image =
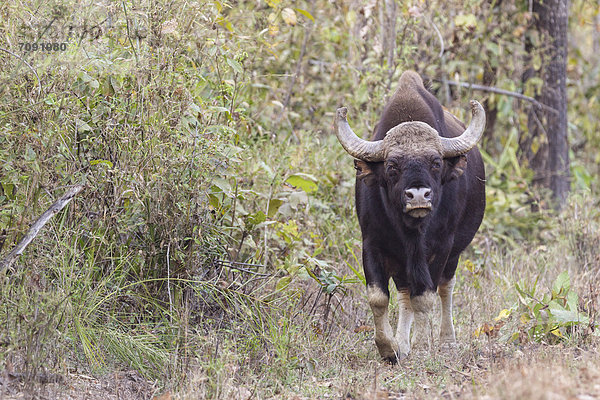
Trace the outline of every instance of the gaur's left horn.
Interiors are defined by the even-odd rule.
[[[472,115],[471,122],[465,131],[460,136],[453,138],[440,138],[444,157],[455,157],[466,153],[474,147],[482,136],[486,123],[485,111],[479,102],[471,99],[470,103]]]
[[[369,141],[359,138],[351,129],[347,121],[347,107],[342,107],[337,110],[334,125],[336,135],[343,148],[352,156],[363,161],[376,162],[384,161],[384,150],[383,141]]]

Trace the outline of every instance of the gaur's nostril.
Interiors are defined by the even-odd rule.
[[[432,190],[427,187],[413,188],[405,189],[405,197],[406,201],[411,203],[418,204],[424,202],[431,202],[431,194]]]

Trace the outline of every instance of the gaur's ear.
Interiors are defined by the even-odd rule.
[[[467,159],[465,155],[459,155],[461,156],[449,158],[445,160],[445,167],[444,174],[442,180],[442,184],[449,182],[461,176],[464,172],[467,166]]]
[[[375,172],[376,167],[376,163],[367,162],[362,160],[355,159],[354,162],[355,168],[357,171],[357,178],[361,180],[368,186],[370,186],[377,183],[377,176]]]

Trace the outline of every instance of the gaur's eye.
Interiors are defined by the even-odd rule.
[[[433,160],[432,165],[432,169],[434,169],[436,170],[441,168],[442,167],[442,163],[441,160],[436,158],[436,159]]]
[[[387,167],[387,171],[388,175],[393,177],[397,176],[400,172],[400,171],[398,167],[394,165],[391,165]]]

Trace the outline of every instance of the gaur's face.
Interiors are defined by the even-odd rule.
[[[357,176],[368,185],[376,183],[385,189],[388,201],[392,204],[406,216],[418,219],[426,217],[435,211],[441,199],[441,191],[444,184],[460,176],[466,167],[466,159],[464,155],[448,158],[444,158],[440,147],[438,134],[434,131],[406,130],[389,133],[384,140],[385,144],[385,159],[381,162],[367,162],[359,160],[355,160],[355,166],[358,171]]]
[[[467,160],[464,155],[443,159],[439,153],[432,152],[416,156],[403,154],[393,154],[388,156],[384,162],[371,163],[360,160],[355,160],[355,167],[357,171],[357,177],[369,186],[378,185],[385,189],[387,200],[405,215],[417,219],[426,217],[435,211],[441,199],[441,193],[443,185],[461,176],[467,165]]]
[[[383,163],[383,179],[390,200],[401,206],[402,212],[414,218],[423,218],[430,214],[439,202],[442,180],[443,160],[440,154],[435,152],[429,153],[417,156],[391,154]]]

